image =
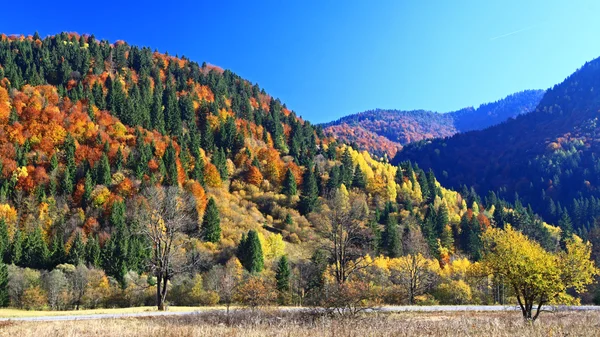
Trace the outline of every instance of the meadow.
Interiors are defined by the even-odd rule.
[[[567,312],[547,313],[534,323],[525,323],[518,312],[439,312],[371,313],[350,317],[331,317],[309,312],[301,312],[234,310],[228,318],[224,312],[208,312],[197,315],[70,321],[36,322],[23,322],[9,321],[0,323],[0,336],[161,336],[172,337],[195,336],[308,336],[312,337],[323,336],[524,336],[600,336],[600,312]]]

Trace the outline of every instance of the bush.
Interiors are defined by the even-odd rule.
[[[47,302],[46,292],[39,286],[28,287],[23,293],[22,298],[22,305],[24,309],[31,310],[38,310],[42,309],[46,306]]]
[[[452,304],[457,305],[469,303],[472,301],[472,294],[470,286],[462,280],[453,280],[448,283],[442,283],[437,289],[434,294],[436,299],[442,304]]]

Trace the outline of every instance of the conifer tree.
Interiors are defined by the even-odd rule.
[[[352,186],[353,178],[354,174],[353,169],[354,167],[351,155],[348,148],[346,148],[341,161],[342,163],[340,175],[340,179],[343,184],[348,187]]]
[[[85,177],[84,184],[84,188],[83,201],[85,205],[89,205],[94,187],[92,177],[89,170],[88,170]]]
[[[89,237],[85,247],[86,253],[86,262],[91,266],[98,268],[101,263],[101,251],[99,243],[97,237]]]
[[[354,175],[352,181],[352,186],[360,189],[364,189],[366,186],[366,178],[363,171],[361,170],[359,165],[357,164],[354,171]]]
[[[8,234],[8,230],[6,222],[4,218],[0,218],[0,263],[3,261],[8,261],[10,250],[10,239]]]
[[[55,233],[55,234],[51,245],[50,254],[51,266],[55,266],[66,262],[67,255],[62,235],[62,230]]]
[[[287,256],[283,255],[279,260],[276,272],[276,287],[278,291],[283,292],[288,292],[290,289],[290,278],[291,272],[289,262]]]
[[[11,263],[18,265],[22,265],[23,251],[23,236],[21,231],[17,228],[14,235],[13,234],[13,239],[11,243],[10,260]]]
[[[101,158],[96,167],[96,181],[99,185],[103,185],[108,186],[111,184],[112,178],[109,160],[105,152]]]
[[[199,152],[195,160],[195,161],[194,169],[192,177],[199,183],[203,186],[205,186],[204,171],[205,164],[203,155]]]
[[[209,242],[218,243],[221,239],[221,235],[220,218],[218,209],[215,200],[211,197],[208,202],[203,218],[202,225],[202,230],[204,239]]]
[[[178,186],[178,174],[176,156],[176,151],[174,147],[172,141],[166,149],[163,157],[163,161],[166,169],[166,175],[164,179],[164,184],[168,186]]]
[[[38,269],[45,269],[49,255],[49,251],[45,241],[44,240],[42,231],[41,226],[37,226],[34,230],[28,234],[24,241],[23,246],[23,263],[27,266],[31,268]]]
[[[305,215],[313,211],[317,205],[318,197],[318,190],[314,173],[312,167],[308,166],[304,174],[302,191],[300,197],[299,205],[299,209],[301,214]]]
[[[226,156],[224,151],[223,148],[219,148],[213,155],[212,160],[213,165],[216,167],[220,175],[222,180],[224,181],[228,179],[228,175],[227,162]]]
[[[264,258],[261,244],[259,239],[258,234],[255,230],[250,230],[247,236],[245,235],[243,236],[239,246],[238,247],[238,257],[243,266],[251,273],[259,273],[263,270],[264,266]]]
[[[9,277],[7,265],[1,261],[0,262],[0,307],[7,307],[9,304],[9,289],[8,285]]]
[[[122,287],[126,287],[125,276],[128,270],[126,262],[127,262],[128,234],[125,225],[125,204],[122,202],[114,202],[113,204],[109,221],[113,231],[110,238],[106,243],[102,252],[102,260],[103,268],[108,275],[115,277]]]
[[[398,230],[398,226],[396,220],[392,217],[388,217],[382,235],[383,246],[385,249],[389,257],[394,258],[398,257],[402,255],[402,247],[400,238]]]
[[[82,237],[81,233],[77,232],[69,251],[68,258],[70,264],[77,265],[81,264],[85,262],[85,244]]]
[[[283,183],[282,190],[283,194],[284,194],[289,197],[293,196],[297,194],[297,187],[296,180],[291,169],[288,169],[285,176]]]

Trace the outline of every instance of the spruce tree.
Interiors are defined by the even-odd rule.
[[[283,292],[288,292],[290,289],[290,278],[291,272],[289,262],[287,256],[283,255],[279,260],[275,276],[276,280],[276,286],[278,291]]]
[[[383,246],[385,249],[389,257],[394,258],[398,257],[402,255],[402,247],[400,238],[398,230],[398,226],[396,220],[392,217],[388,217],[382,235]]]
[[[340,179],[343,184],[348,187],[352,185],[354,173],[353,170],[354,167],[352,159],[349,149],[350,148],[346,148],[341,160],[342,164],[340,172]]]
[[[18,265],[22,265],[23,251],[23,236],[21,231],[17,228],[14,235],[13,234],[13,239],[11,243],[10,259],[9,259],[11,263]]]
[[[194,179],[203,186],[205,186],[204,171],[205,164],[203,155],[200,153],[198,153],[197,158],[196,156],[193,174],[193,179]]]
[[[354,169],[354,174],[352,182],[352,186],[360,189],[364,189],[366,186],[366,178],[363,171],[360,168],[358,164],[357,163],[355,170]]]
[[[84,187],[83,202],[86,206],[90,204],[92,194],[94,186],[92,177],[89,170],[87,170],[84,182]]]
[[[297,187],[296,180],[291,170],[292,169],[288,169],[285,176],[283,183],[282,190],[283,194],[284,194],[289,197],[293,196],[297,194]]]
[[[221,235],[220,218],[218,209],[215,200],[211,197],[208,202],[203,218],[202,225],[202,233],[205,240],[209,242],[218,243],[221,239]]]
[[[4,261],[8,261],[9,254],[10,250],[10,239],[8,234],[8,230],[6,222],[4,218],[0,218],[0,262]]]
[[[263,255],[262,248],[258,234],[255,230],[250,230],[247,236],[243,236],[238,249],[238,257],[243,266],[251,273],[259,273],[263,270],[264,266],[264,259]]]
[[[34,230],[28,234],[24,241],[23,248],[23,263],[28,267],[36,269],[45,269],[49,255],[49,251],[45,241],[44,240],[42,231],[41,226],[37,226]]]
[[[70,264],[77,265],[81,264],[85,262],[85,244],[82,237],[81,233],[77,232],[69,251],[68,258]]]
[[[300,196],[299,207],[300,213],[304,215],[308,214],[314,210],[317,204],[318,198],[318,190],[316,180],[312,168],[308,166],[304,174],[302,192]]]
[[[99,243],[97,237],[89,237],[85,247],[86,255],[86,261],[88,265],[98,268],[101,263],[101,251]]]
[[[164,184],[168,186],[178,186],[178,174],[176,158],[176,151],[171,141],[166,149],[163,157],[163,161],[166,169],[166,175],[164,179]]]
[[[55,266],[66,262],[67,255],[62,235],[62,231],[60,231],[55,234],[51,245],[50,254],[51,266]]]
[[[9,278],[7,265],[1,261],[0,262],[0,307],[7,307],[9,304],[9,289],[8,284]]]
[[[212,163],[214,164],[218,171],[223,181],[227,180],[228,178],[227,159],[224,151],[223,148],[219,148],[213,155],[212,159]]]
[[[105,152],[101,158],[96,167],[96,180],[99,185],[103,185],[108,186],[111,184],[112,178],[109,160]]]

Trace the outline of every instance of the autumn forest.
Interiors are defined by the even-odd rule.
[[[90,35],[63,33],[52,36],[0,36],[0,306],[32,310],[61,310],[149,306],[163,310],[169,306],[310,306],[334,315],[358,314],[366,309],[389,305],[517,304],[525,320],[536,321],[543,304],[600,304],[597,266],[600,261],[600,244],[597,143],[597,99],[595,93],[599,60],[590,63],[554,89],[520,92],[493,103],[446,114],[423,111],[373,110],[319,126],[304,120],[277,98],[227,69],[119,41],[101,41]],[[522,132],[535,121],[539,127],[536,132]]]

